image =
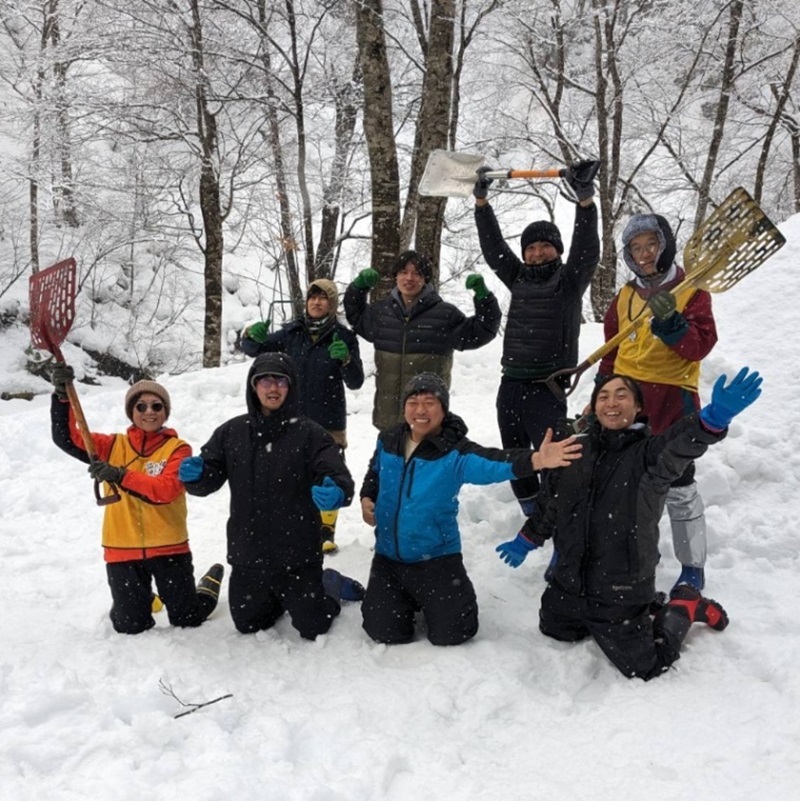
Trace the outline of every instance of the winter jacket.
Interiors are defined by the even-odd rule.
[[[332,438],[321,426],[298,413],[299,404],[296,371],[284,353],[268,353],[257,356],[249,370],[246,387],[247,412],[220,425],[200,451],[205,465],[199,481],[185,484],[190,495],[204,496],[219,490],[227,480],[230,490],[230,503],[227,527],[228,561],[231,565],[269,570],[293,568],[321,561],[319,511],[312,500],[311,488],[328,476],[345,492],[344,506],[351,502],[354,490],[353,481]],[[279,410],[265,416],[250,380],[254,375],[272,371],[290,376],[291,383],[287,397]]]
[[[189,552],[186,500],[183,486],[178,477],[180,461],[192,453],[190,446],[179,438],[173,429],[165,428],[149,433],[131,425],[124,434],[91,434],[97,457],[116,467],[123,466],[128,470],[118,488],[121,501],[104,506],[103,539],[104,554],[106,562],[121,562]],[[52,440],[64,451],[88,464],[89,458],[69,404],[53,395],[51,405]]]
[[[590,284],[600,259],[597,210],[594,204],[588,207],[577,205],[571,246],[566,264],[559,258],[547,264],[536,266],[527,265],[514,254],[504,239],[491,205],[475,206],[475,218],[483,257],[488,265],[512,293],[503,344],[502,369],[504,377],[522,379],[547,377],[556,370],[575,366],[577,362],[583,295]]]
[[[343,431],[346,427],[346,402],[343,384],[353,391],[363,386],[364,373],[356,334],[332,317],[315,336],[309,331],[304,317],[289,322],[278,331],[269,334],[265,343],[258,343],[246,337],[242,337],[240,344],[242,351],[252,357],[269,352],[286,352],[292,359],[298,371],[300,412],[329,431]],[[344,363],[331,357],[327,349],[337,334],[347,346],[350,352],[348,361]]]
[[[567,467],[548,472],[544,490],[537,500],[539,516],[533,530],[525,532],[538,544],[551,537],[559,556],[551,583],[566,592],[615,604],[649,603],[655,597],[655,572],[659,557],[659,524],[666,494],[672,482],[682,474],[690,462],[704,453],[709,445],[724,438],[726,431],[712,432],[704,428],[695,413],[683,419],[655,437],[642,425],[619,431],[603,429],[595,422],[582,439],[582,456]]]
[[[466,438],[467,429],[463,419],[449,412],[445,417],[441,433],[422,440],[406,463],[405,445],[409,430],[408,424],[398,425],[379,435],[377,446],[361,489],[361,496],[375,500],[376,536],[376,554],[407,564],[461,552],[460,534],[457,522],[458,492],[464,483],[484,485],[532,475],[531,451],[527,449],[501,450],[481,447]]]
[[[409,379],[422,372],[431,372],[438,375],[450,386],[454,350],[476,349],[488,343],[496,336],[501,320],[501,313],[496,297],[491,294],[482,300],[474,299],[475,315],[467,318],[456,306],[443,301],[429,282],[409,310],[405,308],[398,290],[394,288],[386,299],[367,304],[368,290],[361,290],[351,283],[346,290],[344,303],[347,319],[354,331],[375,346],[375,392],[373,423],[378,429],[384,430],[402,421],[403,413],[400,403],[401,389]]]
[[[700,361],[708,355],[718,340],[711,302],[711,294],[699,289],[686,301],[679,304],[679,310],[688,324],[685,334],[675,343],[668,345],[653,333],[649,325],[642,326],[626,341],[603,357],[597,374],[603,376],[618,372],[628,375],[640,382],[645,402],[644,408],[652,431],[658,434],[687,414],[700,408],[700,399],[697,391]],[[654,289],[642,287],[634,280],[624,286],[607,310],[604,321],[605,340],[613,338],[619,330],[645,311],[647,298],[655,291],[668,291],[685,279],[685,272],[678,267],[675,277]]]

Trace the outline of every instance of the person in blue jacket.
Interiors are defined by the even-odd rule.
[[[465,483],[485,485],[527,476],[540,469],[564,466],[580,456],[581,445],[572,437],[554,444],[550,430],[536,453],[526,449],[505,450],[485,448],[467,439],[465,421],[449,411],[449,394],[445,382],[433,373],[421,373],[407,382],[401,395],[405,421],[381,433],[360,493],[363,519],[376,529],[375,553],[362,609],[363,627],[372,640],[388,644],[409,642],[414,636],[414,614],[420,610],[425,618],[428,640],[435,645],[456,645],[471,639],[478,631],[478,607],[475,592],[463,564],[457,518],[459,489]]]

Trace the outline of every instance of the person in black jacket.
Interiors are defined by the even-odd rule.
[[[402,389],[408,380],[425,371],[438,375],[450,386],[454,350],[472,350],[487,344],[496,336],[501,320],[501,312],[496,297],[488,290],[482,277],[476,273],[466,278],[466,286],[474,292],[475,315],[467,317],[455,306],[442,300],[432,284],[433,271],[430,262],[419,253],[410,250],[399,254],[391,270],[396,285],[386,299],[368,303],[368,293],[379,281],[379,272],[370,268],[362,270],[346,290],[344,303],[347,320],[357,334],[374,344],[376,369],[373,426],[383,431],[403,421],[403,410],[400,398]]]
[[[583,295],[590,284],[600,259],[597,209],[593,199],[594,189],[592,179],[597,170],[598,162],[579,162],[566,169],[565,179],[578,200],[570,250],[566,264],[562,263],[564,247],[559,229],[550,221],[536,221],[526,227],[521,234],[522,261],[515,255],[505,241],[487,196],[490,179],[482,178],[474,185],[475,217],[483,258],[512,293],[503,344],[502,377],[496,401],[497,417],[503,448],[539,447],[546,430],[566,415],[566,399],[555,395],[542,381],[557,370],[576,366],[577,362]],[[535,476],[512,481],[512,488],[526,517],[533,513],[540,480]]]
[[[270,321],[256,322],[243,330],[239,345],[242,351],[252,357],[269,352],[286,352],[292,359],[298,371],[298,394],[300,412],[326,429],[343,451],[347,448],[345,384],[351,390],[359,389],[364,383],[364,373],[356,335],[337,319],[339,301],[336,285],[328,279],[316,279],[310,283],[307,291],[305,315],[286,324],[279,331],[269,332]],[[336,552],[335,532],[338,510],[322,512],[322,549],[324,553]]]
[[[530,518],[515,539],[497,548],[505,562],[517,568],[528,552],[552,537],[559,556],[541,600],[540,631],[555,639],[571,643],[592,636],[609,659],[624,675],[649,680],[666,671],[679,657],[680,648],[692,622],[703,622],[720,631],[728,625],[728,616],[718,603],[702,596],[696,588],[683,584],[674,587],[666,604],[657,609],[655,585],[660,520],[667,490],[689,463],[725,437],[731,420],[760,396],[761,377],[744,367],[727,387],[724,374],[716,382],[710,404],[673,424],[660,435],[651,436],[644,422],[637,419],[644,405],[640,386],[630,377],[615,375],[601,377],[594,389],[590,405],[595,418],[583,438],[583,458],[549,474],[539,498],[540,514],[535,521]]]
[[[227,480],[231,491],[230,516],[227,525],[228,562],[231,566],[229,598],[231,616],[238,631],[246,633],[269,629],[286,610],[299,634],[308,640],[326,632],[340,609],[339,599],[360,600],[364,591],[360,584],[332,570],[323,570],[319,542],[318,511],[336,509],[352,501],[354,484],[337,445],[322,427],[298,413],[297,373],[288,354],[268,353],[257,356],[248,373],[246,392],[248,412],[219,426],[201,450],[201,455],[182,460],[178,474],[190,495],[204,496],[217,491]]]

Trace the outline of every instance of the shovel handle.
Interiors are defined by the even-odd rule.
[[[543,170],[491,170],[483,171],[482,175],[488,178],[497,179],[505,178],[510,179],[528,179],[557,178],[561,177],[565,171],[562,167]]]
[[[79,397],[72,381],[68,381],[65,386],[66,392],[80,433],[87,453],[92,462],[97,461],[97,454],[89,428],[81,406]],[[112,491],[109,495],[103,496],[100,492],[100,482],[95,479],[94,490],[97,504],[103,506],[120,501],[121,497],[118,490],[113,484],[109,485]]]

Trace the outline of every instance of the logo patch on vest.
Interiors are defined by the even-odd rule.
[[[157,476],[161,474],[168,460],[163,460],[158,462],[146,462],[144,468],[144,472],[149,476]]]

